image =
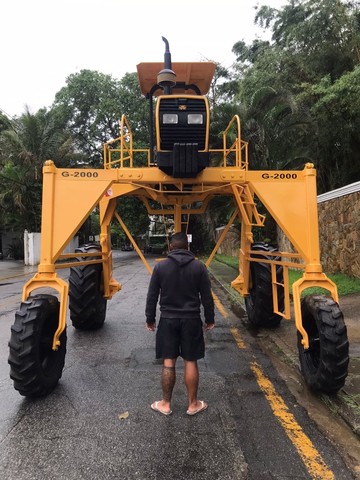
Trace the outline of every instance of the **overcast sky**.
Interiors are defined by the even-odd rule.
[[[164,45],[160,36],[165,36],[169,42],[173,62],[213,60],[229,67],[235,58],[231,51],[234,44],[241,39],[249,42],[257,36],[262,36],[264,32],[254,27],[255,5],[270,5],[277,8],[285,4],[287,0],[194,0],[185,2],[137,0],[0,0],[0,42],[1,48],[0,109],[11,116],[20,115],[27,104],[33,113],[42,107],[51,105],[55,95],[65,84],[67,76],[83,69],[96,70],[119,79],[127,72],[136,71],[136,65],[141,62],[163,61]]]

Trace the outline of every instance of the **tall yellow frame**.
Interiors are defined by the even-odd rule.
[[[274,312],[290,319],[290,302],[288,268],[300,268],[304,270],[303,276],[293,286],[293,296],[296,327],[301,334],[304,348],[309,348],[309,338],[302,324],[300,298],[303,291],[309,287],[319,286],[330,292],[333,299],[338,302],[337,286],[323,273],[320,260],[316,183],[316,173],[313,164],[306,164],[302,171],[250,171],[249,167],[247,143],[242,140],[240,118],[235,115],[223,133],[222,148],[208,151],[214,161],[194,178],[172,178],[157,167],[149,149],[134,149],[130,124],[123,114],[120,123],[120,137],[104,144],[104,169],[58,169],[50,159],[44,164],[43,175],[42,227],[40,262],[37,274],[25,284],[23,291],[23,301],[34,291],[44,287],[53,289],[58,293],[60,301],[59,325],[54,335],[52,348],[56,350],[60,343],[59,338],[66,325],[68,284],[56,274],[56,269],[102,262],[104,298],[110,299],[122,286],[113,278],[110,227],[113,217],[117,219],[150,272],[150,267],[123,221],[116,211],[117,199],[123,196],[134,196],[143,202],[149,214],[173,215],[175,231],[181,231],[182,215],[203,214],[212,198],[219,195],[232,197],[234,202],[234,213],[206,263],[209,265],[232,223],[237,216],[241,223],[239,262],[239,274],[232,283],[232,287],[244,296],[249,295],[250,281],[250,262],[268,262],[271,266]],[[263,227],[265,218],[257,209],[257,199],[261,202],[290,240],[297,252],[266,252],[267,260],[255,257],[260,253],[251,250],[253,240],[252,227]],[[62,251],[97,205],[100,211],[100,236],[101,252],[62,255]],[[173,63],[179,85],[174,87],[174,95],[182,93],[180,85],[196,85],[200,94],[206,94],[210,87],[216,64],[210,62]],[[146,95],[153,91],[156,77],[163,65],[156,63],[142,63],[137,66],[141,91]],[[284,290],[284,313],[278,310],[278,287]],[[284,267],[284,281],[280,286],[277,280],[276,268],[279,264]],[[81,256],[81,261],[70,261],[75,257]],[[141,162],[136,162],[136,155],[141,156]],[[154,201],[162,208],[153,208]]]
[[[249,295],[249,261],[258,261],[250,247],[253,242],[252,227],[264,225],[264,217],[257,212],[256,197],[261,201],[299,253],[276,252],[277,260],[264,260],[271,263],[274,298],[274,312],[278,309],[277,300],[276,265],[283,265],[287,274],[288,267],[304,269],[304,275],[293,286],[293,296],[296,328],[302,333],[304,347],[308,349],[308,336],[302,325],[300,301],[301,293],[309,287],[320,286],[329,291],[334,300],[338,301],[336,285],[323,273],[320,261],[316,185],[316,173],[312,164],[306,164],[302,171],[249,171],[247,161],[247,146],[238,133],[237,140],[230,148],[225,144],[223,153],[225,158],[231,153],[236,153],[234,165],[228,165],[226,160],[218,167],[209,167],[200,172],[196,178],[186,179],[174,179],[154,166],[138,167],[125,167],[121,152],[117,169],[106,163],[108,157],[105,153],[105,169],[57,169],[52,161],[46,161],[43,170],[42,232],[40,260],[37,274],[24,285],[23,296],[24,301],[35,290],[42,287],[50,287],[58,293],[60,300],[59,326],[54,336],[53,348],[58,349],[60,336],[65,327],[68,290],[68,284],[56,274],[56,270],[74,265],[97,263],[103,263],[104,297],[110,299],[122,286],[112,277],[112,255],[110,239],[110,224],[114,217],[119,221],[150,272],[151,268],[116,210],[117,197],[134,196],[142,200],[150,214],[173,215],[175,231],[181,230],[181,214],[203,214],[210,200],[219,195],[232,196],[235,209],[228,225],[227,230],[237,216],[241,222],[240,269],[238,277],[232,282],[232,287],[244,296]],[[100,235],[101,253],[80,254],[89,258],[76,263],[63,261],[73,258],[76,254],[60,255],[64,248],[97,205],[100,209]],[[285,312],[281,314],[286,318],[290,318],[289,288],[286,274],[284,284],[285,300]],[[223,236],[216,245],[207,262],[208,266],[221,243]],[[125,152],[131,159],[131,166],[136,150],[130,149]],[[163,207],[156,209],[151,208],[151,199]],[[234,121],[239,125],[239,118]]]

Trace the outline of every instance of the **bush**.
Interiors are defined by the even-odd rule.
[[[24,259],[24,248],[23,241],[20,239],[14,239],[12,243],[10,243],[7,249],[7,256],[11,259],[17,260],[22,259]]]

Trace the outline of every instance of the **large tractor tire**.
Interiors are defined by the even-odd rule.
[[[274,313],[272,288],[271,267],[269,263],[255,262],[250,262],[250,284],[249,295],[245,297],[245,305],[250,325],[257,328],[273,328],[278,326],[282,319],[281,315]],[[252,245],[252,250],[258,250],[272,252],[276,252],[276,247],[266,243],[258,242]],[[279,311],[283,313],[284,307],[284,289],[278,286],[278,303]],[[283,266],[277,266],[277,281],[283,283]],[[270,260],[279,259],[279,257],[267,256],[263,254],[254,255],[255,258],[262,258]]]
[[[69,280],[69,301],[70,317],[74,328],[81,330],[94,330],[102,327],[106,317],[107,300],[103,297],[102,280],[102,264],[91,264],[71,268]],[[101,247],[94,245],[85,245],[76,249],[76,252],[88,253],[101,251]],[[88,258],[84,257],[84,260]]]
[[[347,336],[347,330],[343,319],[343,315],[337,303],[330,298],[325,296],[310,296],[303,297],[301,302],[302,320],[303,326],[307,333],[309,338],[309,348],[305,350],[301,342],[302,336],[298,331],[298,347],[301,370],[307,384],[312,390],[332,394],[338,392],[343,386],[348,373],[349,353],[349,344]]]
[[[15,322],[11,329],[11,336],[9,344],[9,351],[10,376],[14,383],[14,387],[22,396],[37,397],[47,395],[54,389],[62,375],[65,360],[66,348],[66,330],[60,335],[60,345],[57,351],[52,349],[53,337],[58,326],[59,316],[59,302],[56,296],[48,295],[36,295],[21,303],[20,309],[15,313]]]

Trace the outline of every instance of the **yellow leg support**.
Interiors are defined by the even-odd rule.
[[[323,273],[309,273],[305,272],[302,278],[301,278],[294,283],[292,287],[293,293],[294,311],[296,328],[302,334],[302,344],[306,350],[309,348],[309,342],[308,335],[302,324],[301,303],[301,295],[304,290],[311,287],[319,287],[329,291],[334,301],[338,303],[338,294],[336,285]]]
[[[208,267],[213,259],[220,246],[225,238],[225,237],[238,214],[238,210],[235,210],[232,215],[229,221],[221,235],[218,240],[213,250],[210,255],[205,264],[207,268]]]
[[[125,224],[117,212],[115,212],[115,215],[121,226],[130,240],[136,251],[143,262],[149,273],[152,274],[152,269],[151,267],[145,258],[138,246]]]
[[[106,197],[100,201],[100,219],[101,229],[100,242],[103,255],[103,278],[104,298],[111,299],[115,293],[121,290],[121,285],[112,277],[112,254],[111,243],[110,224],[116,208],[116,198],[109,199]]]
[[[180,232],[181,230],[181,219],[182,209],[182,205],[176,204],[174,206],[174,226],[175,232]]]
[[[249,290],[250,263],[248,259],[251,246],[253,239],[251,228],[251,225],[247,224],[243,218],[241,226],[241,242],[239,258],[239,275],[231,284],[232,288],[233,288],[242,295],[247,295]]]
[[[59,294],[60,309],[59,314],[59,324],[53,338],[52,349],[57,350],[60,345],[60,341],[59,339],[66,326],[67,301],[68,297],[68,284],[62,279],[58,277],[56,273],[38,273],[26,283],[23,289],[22,301],[26,301],[32,291],[41,288],[51,288],[57,291]]]
[[[232,189],[235,201],[238,207],[241,217],[241,241],[239,257],[239,275],[231,284],[232,287],[242,295],[247,295],[249,290],[250,267],[249,254],[253,240],[252,228],[253,224],[253,217],[255,217],[255,225],[259,226],[263,226],[265,218],[258,214],[252,195],[248,188],[244,189],[243,187],[233,184]],[[239,193],[242,189],[243,196]]]

